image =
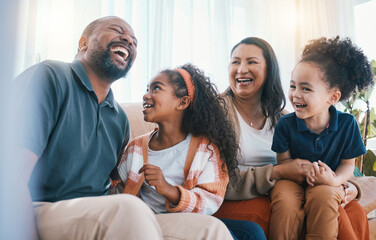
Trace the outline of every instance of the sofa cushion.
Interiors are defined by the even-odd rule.
[[[351,178],[360,186],[362,193],[361,199],[359,201],[360,204],[364,207],[366,212],[368,213],[375,209],[376,207],[376,177],[370,176],[366,176],[368,177],[361,177]]]
[[[144,121],[142,110],[143,110],[143,107],[141,103],[122,103],[121,106],[123,108],[126,113],[129,120],[131,130],[130,139],[131,140],[136,137],[145,134],[154,130],[157,126],[157,124]]]

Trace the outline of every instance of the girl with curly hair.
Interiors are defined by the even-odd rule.
[[[238,148],[234,131],[226,116],[226,111],[223,107],[223,100],[217,92],[216,88],[204,74],[201,70],[190,64],[186,64],[174,70],[164,70],[151,80],[146,93],[143,98],[143,112],[145,121],[157,123],[158,127],[152,132],[137,138],[130,142],[121,159],[118,170],[122,182],[120,191],[140,196],[151,208],[157,214],[183,212],[211,215],[217,211],[223,201],[229,179],[236,183],[237,155]]]
[[[311,41],[303,50],[302,58],[293,70],[290,83],[289,98],[295,112],[282,116],[275,127],[275,132],[273,137],[272,150],[276,152],[278,164],[296,159],[306,159],[312,163],[303,164],[307,174],[306,181],[303,185],[290,180],[278,180],[270,194],[271,204],[271,214],[270,227],[276,235],[271,234],[271,239],[297,239],[306,216],[307,238],[336,239],[338,232],[338,208],[344,200],[343,184],[349,179],[354,170],[355,158],[366,152],[356,120],[353,115],[336,110],[334,106],[338,101],[347,99],[355,89],[361,90],[373,85],[373,78],[369,62],[361,50],[352,43],[350,39],[341,39],[337,37],[332,39],[322,38]],[[289,227],[290,236],[282,236],[277,233]]]

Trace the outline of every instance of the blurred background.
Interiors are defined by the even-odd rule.
[[[376,23],[374,16],[376,12],[376,0],[216,0],[20,0],[17,31],[18,35],[14,42],[16,47],[15,56],[15,75],[34,64],[47,59],[52,59],[72,62],[77,51],[78,41],[85,26],[96,18],[111,15],[122,17],[133,27],[138,41],[138,56],[126,80],[116,81],[112,86],[117,102],[141,102],[149,80],[164,68],[174,68],[187,62],[191,62],[206,72],[222,93],[228,86],[228,66],[231,48],[244,37],[254,36],[262,38],[269,42],[276,53],[279,63],[284,91],[288,93],[291,72],[299,59],[302,49],[311,39],[339,36],[351,38],[358,46],[362,48],[370,60],[376,60]],[[366,102],[356,101],[354,108],[366,110]],[[376,93],[369,97],[370,109],[376,106]],[[370,139],[367,143],[376,149],[376,141]],[[289,101],[287,101],[287,110],[293,111]],[[361,122],[366,114],[361,112],[359,116]]]
[[[276,52],[280,66],[284,91],[288,91],[291,71],[298,60],[303,46],[311,39],[336,36],[349,37],[362,48],[370,60],[376,59],[376,0],[193,0],[0,0],[0,113],[0,239],[29,239],[22,233],[23,219],[18,207],[22,201],[17,194],[17,186],[12,185],[12,178],[23,177],[17,175],[17,165],[12,161],[15,157],[10,154],[12,134],[9,130],[11,110],[10,106],[9,85],[15,76],[32,65],[47,59],[51,59],[72,62],[77,51],[79,37],[87,24],[102,16],[115,15],[123,18],[134,28],[138,41],[138,55],[135,63],[126,79],[119,80],[112,86],[118,102],[140,102],[150,79],[162,69],[175,67],[188,62],[195,64],[209,75],[221,92],[228,86],[227,71],[231,47],[244,38],[250,36],[260,37],[269,42]],[[352,106],[364,115],[367,109],[367,102],[362,100]],[[369,110],[376,106],[376,93],[368,97]],[[376,142],[371,137],[368,141],[368,148],[376,149]],[[288,103],[287,110],[293,110]]]
[[[50,59],[72,62],[77,51],[78,41],[85,26],[94,19],[104,16],[115,15],[123,18],[134,28],[138,41],[138,56],[127,80],[117,81],[113,87],[116,99],[120,102],[141,102],[147,83],[160,70],[191,62],[205,71],[222,92],[228,86],[227,69],[231,47],[247,36],[256,36],[267,40],[275,50],[279,61],[285,90],[287,90],[291,72],[300,55],[302,48],[309,40],[324,36],[331,37],[338,35],[342,37],[349,37],[362,47],[370,59],[376,59],[376,30],[376,22],[373,17],[376,12],[376,1],[352,0],[223,0],[20,0],[19,13],[18,36],[16,40],[16,74],[37,62]]]

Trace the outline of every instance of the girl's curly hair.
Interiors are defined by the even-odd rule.
[[[305,46],[302,54],[302,58],[300,62],[312,62],[316,64],[324,74],[324,80],[329,84],[329,88],[337,87],[341,91],[341,96],[340,100],[344,100],[348,99],[355,89],[362,90],[374,85],[373,76],[370,63],[361,49],[354,45],[348,37],[341,40],[339,36],[336,37],[329,39],[323,37],[315,40],[311,40],[310,43]]]
[[[209,144],[213,143],[218,147],[220,156],[224,161],[222,168],[226,165],[230,180],[234,183],[238,180],[237,174],[238,160],[237,162],[238,145],[236,142],[236,136],[231,124],[227,118],[227,107],[224,108],[224,99],[218,94],[216,86],[212,83],[209,78],[205,76],[204,72],[191,64],[186,64],[179,67],[187,71],[190,75],[194,85],[195,89],[193,105],[185,110],[182,123],[183,131],[191,134],[194,136],[204,136],[208,138]],[[177,97],[189,96],[183,77],[176,71],[172,70],[165,70],[160,73],[166,74],[169,78]],[[207,148],[210,149],[208,144]]]

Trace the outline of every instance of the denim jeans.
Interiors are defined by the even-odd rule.
[[[266,238],[263,230],[257,223],[249,221],[242,220],[238,220],[226,219],[221,218],[220,220],[226,225],[235,240],[266,240]]]

